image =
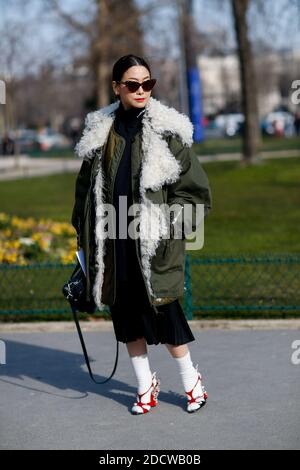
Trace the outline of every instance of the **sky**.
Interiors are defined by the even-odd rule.
[[[78,43],[73,44],[70,38],[64,36],[64,30],[52,14],[46,11],[45,6],[46,0],[30,0],[26,2],[19,0],[0,0],[0,33],[5,25],[10,25],[11,20],[18,23],[26,22],[29,32],[21,38],[21,46],[26,54],[32,58],[32,64],[39,64],[48,59],[61,64],[69,62],[68,48],[72,43],[75,50],[82,50],[83,38],[78,38]],[[263,22],[255,7],[250,10],[249,23],[252,37],[264,39],[276,49],[288,48],[296,50],[300,48],[300,0],[263,0],[266,7],[266,13]],[[212,33],[224,28],[228,33],[228,40],[230,45],[235,46],[235,40],[229,0],[194,0],[194,14],[195,22],[199,30]],[[155,13],[156,23],[160,29],[163,38],[167,38],[170,45],[170,50],[173,57],[178,56],[177,38],[178,31],[176,21],[176,10],[172,8],[166,8]],[[60,0],[63,7],[68,11],[72,11],[77,4],[80,9],[90,4],[93,0]],[[159,39],[149,31],[146,35],[147,42],[155,47],[159,45]],[[149,0],[136,0],[137,4],[142,6],[147,4]],[[287,2],[293,7],[293,13],[290,15],[291,10],[285,7]],[[63,36],[65,48],[58,48],[56,44],[61,44]],[[5,36],[1,46],[5,48]],[[0,72],[2,66],[0,53]]]

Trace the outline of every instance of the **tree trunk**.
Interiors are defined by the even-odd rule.
[[[240,67],[242,109],[245,117],[243,137],[243,155],[245,163],[251,163],[252,159],[258,157],[259,151],[260,139],[259,116],[258,112],[256,80],[251,45],[248,35],[247,17],[247,13],[249,5],[249,0],[231,0],[238,48],[239,63]]]
[[[99,109],[109,104],[108,81],[109,83],[109,59],[108,55],[110,48],[110,43],[111,36],[108,30],[109,18],[109,13],[106,0],[97,0],[97,14],[98,30],[96,46],[97,51],[96,78],[96,85],[97,105]]]

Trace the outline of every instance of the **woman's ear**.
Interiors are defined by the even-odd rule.
[[[119,94],[117,90],[118,85],[117,85],[116,81],[113,81],[112,83],[112,87],[116,97],[120,95]]]

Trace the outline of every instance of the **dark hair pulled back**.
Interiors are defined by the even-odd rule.
[[[123,75],[130,67],[139,65],[143,66],[147,68],[151,78],[151,71],[149,66],[147,62],[141,57],[132,54],[128,54],[128,55],[123,56],[116,61],[113,67],[112,72],[112,81],[121,81]],[[117,99],[120,99],[120,96],[116,96]]]

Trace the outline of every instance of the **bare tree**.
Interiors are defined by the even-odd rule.
[[[28,50],[26,40],[28,32],[28,26],[18,18],[4,18],[1,27],[0,36],[1,34],[0,49],[0,79],[4,81],[6,86],[6,103],[3,107],[3,126],[5,131],[16,128],[16,96],[19,91],[19,77],[25,74],[29,67],[34,64],[35,59],[31,53],[24,54],[24,49]]]
[[[248,35],[247,14],[249,8],[250,0],[231,0],[236,36],[238,47],[238,54],[240,67],[242,102],[242,108],[245,118],[245,122],[243,136],[243,163],[249,163],[258,156],[259,152],[260,137],[259,120],[257,97],[257,92],[256,77],[250,40]]]
[[[156,0],[149,1],[146,6],[138,8],[134,0],[128,0],[120,5],[120,1],[116,0],[90,0],[90,8],[93,13],[90,21],[79,21],[74,12],[67,12],[63,9],[59,0],[46,0],[52,12],[54,10],[63,21],[67,25],[74,31],[85,36],[89,44],[87,54],[87,62],[94,77],[95,85],[94,93],[95,99],[95,106],[100,107],[107,105],[111,101],[110,73],[113,63],[119,57],[126,54],[130,51],[135,54],[140,55],[144,55],[144,40],[140,21],[142,17],[148,14],[154,9],[166,4],[167,0],[160,1]],[[127,11],[124,15],[124,7]]]

